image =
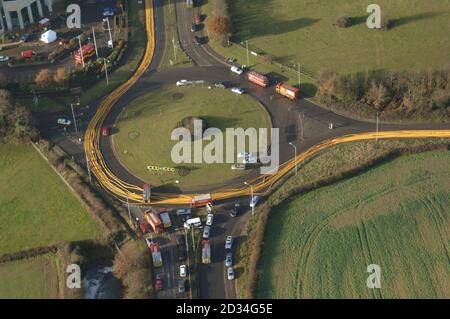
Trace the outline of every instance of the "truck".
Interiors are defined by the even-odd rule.
[[[300,94],[300,90],[297,88],[295,88],[284,83],[278,83],[276,86],[276,92],[292,100],[297,99],[299,98]]]
[[[155,242],[150,245],[150,249],[152,256],[154,267],[161,267],[162,265],[162,258],[161,254],[160,247],[159,243]]]
[[[247,77],[249,81],[262,87],[266,87],[269,85],[269,81],[267,77],[254,71],[251,71],[247,73]]]
[[[154,233],[158,234],[164,232],[164,226],[161,220],[156,212],[152,210],[150,210],[143,213],[146,219],[151,227]]]
[[[86,45],[82,45],[80,49],[76,51],[74,56],[76,64],[83,64],[83,59],[85,61],[90,58],[95,54],[95,49],[94,45],[90,44],[84,44]]]
[[[168,212],[167,209],[161,209],[160,212],[160,218],[162,221],[164,228],[170,228],[172,225],[170,217]]]
[[[193,197],[191,200],[191,206],[196,208],[205,206],[208,204],[212,204],[212,199],[210,194],[201,194],[203,195],[198,195]]]
[[[207,264],[211,263],[211,251],[210,244],[209,240],[202,240],[202,262],[203,264]]]

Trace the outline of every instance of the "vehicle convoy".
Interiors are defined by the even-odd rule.
[[[300,94],[300,90],[297,88],[295,88],[284,83],[278,83],[276,86],[276,92],[292,100],[297,99],[299,98]]]
[[[160,267],[163,265],[162,260],[161,252],[159,243],[153,242],[150,245],[150,249],[153,261],[154,267]]]
[[[211,251],[210,244],[209,240],[205,240],[202,240],[202,262],[203,264],[207,264],[211,263]]]
[[[196,208],[203,207],[209,204],[212,204],[212,198],[210,194],[201,194],[203,195],[198,195],[193,197],[191,201],[191,206]]]
[[[150,210],[145,212],[144,211],[144,215],[151,227],[154,233],[159,234],[164,232],[164,227],[163,223],[156,212],[152,210]]]
[[[170,228],[172,225],[172,223],[168,212],[167,209],[161,209],[160,212],[160,218],[162,221],[164,228]]]
[[[75,54],[74,53],[75,62],[78,64],[83,64],[83,60],[85,61],[90,58],[95,54],[95,49],[94,45],[90,44],[84,44],[86,45],[82,45],[81,49],[77,50]]]
[[[267,87],[269,84],[269,79],[265,76],[254,71],[250,71],[249,73],[248,71],[247,77],[249,81],[262,87]]]

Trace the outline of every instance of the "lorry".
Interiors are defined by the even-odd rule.
[[[143,213],[146,219],[151,227],[154,233],[158,234],[164,232],[164,226],[161,220],[156,212],[152,210],[150,210]]]
[[[170,228],[172,225],[170,217],[168,212],[166,208],[165,210],[164,208],[160,210],[160,218],[162,221],[164,228]]]
[[[202,240],[202,262],[203,264],[207,264],[211,263],[211,251],[210,244],[209,240]]]
[[[159,243],[155,242],[154,242],[150,245],[150,249],[152,256],[154,267],[161,267],[162,265],[162,258],[161,254],[160,247]]]
[[[95,49],[94,45],[90,44],[84,44],[86,45],[82,45],[80,49],[76,51],[74,55],[75,61],[78,64],[83,64],[83,59],[85,61],[90,58],[95,54]]]
[[[212,204],[212,199],[210,194],[201,194],[203,195],[198,195],[193,197],[191,200],[191,206],[196,208],[205,206],[208,204]]]
[[[247,77],[249,81],[262,87],[266,87],[269,85],[269,81],[267,77],[254,71],[251,71],[247,73]]]
[[[276,86],[276,92],[292,100],[297,99],[299,98],[300,94],[300,90],[297,88],[295,88],[284,83],[278,83]]]

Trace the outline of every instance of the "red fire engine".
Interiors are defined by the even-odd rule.
[[[95,54],[95,47],[91,44],[84,44],[86,45],[82,45],[81,49],[77,50],[75,54],[75,60],[77,64],[82,64],[83,62],[83,57],[85,61],[90,58]]]
[[[144,211],[144,215],[151,227],[154,233],[158,233],[157,234],[165,232],[164,231],[164,226],[161,220],[156,212],[152,210],[150,210],[145,212]]]

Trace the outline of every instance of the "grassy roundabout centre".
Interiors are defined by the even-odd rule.
[[[205,86],[195,86],[185,87],[167,86],[157,90],[153,90],[130,103],[117,119],[113,133],[113,144],[117,155],[122,164],[133,174],[155,186],[166,186],[179,188],[183,190],[201,189],[226,183],[232,180],[246,175],[250,171],[233,171],[230,163],[215,164],[175,164],[170,157],[173,146],[178,142],[171,140],[171,133],[184,118],[191,117],[200,118],[206,122],[209,128],[219,128],[224,134],[226,128],[271,128],[270,118],[264,107],[251,97],[247,95],[237,95],[226,89],[209,89]],[[149,166],[174,169],[174,172],[150,169]],[[207,145],[211,141],[204,141],[203,146]]]

